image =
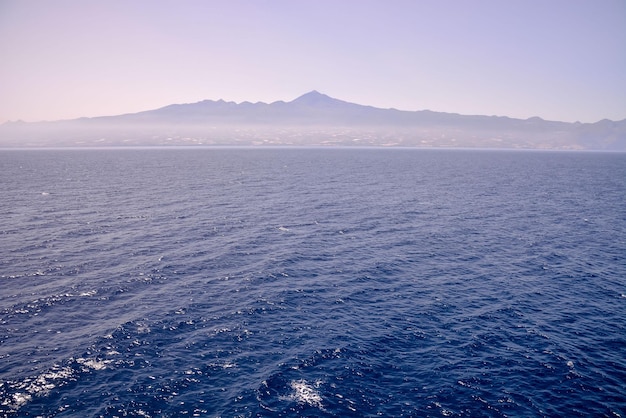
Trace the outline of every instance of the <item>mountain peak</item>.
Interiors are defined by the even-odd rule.
[[[331,97],[321,93],[316,90],[313,90],[300,96],[292,101],[291,103],[298,103],[310,105],[324,103],[329,103],[338,101],[332,98]]]

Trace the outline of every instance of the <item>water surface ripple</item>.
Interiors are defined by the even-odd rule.
[[[333,416],[478,417],[626,416],[626,154],[376,149],[122,149],[110,150],[0,151],[0,416],[85,417],[156,416],[259,417]]]

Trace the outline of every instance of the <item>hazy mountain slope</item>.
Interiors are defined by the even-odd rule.
[[[346,102],[312,91],[289,102],[262,103],[214,101],[209,100],[188,104],[175,104],[152,110],[129,114],[40,123],[11,122],[0,126],[0,147],[160,145],[183,145],[204,144],[227,145],[369,145],[439,147],[471,147],[541,149],[573,149],[626,151],[626,120],[616,122],[605,120],[590,124],[547,121],[537,117],[524,120],[505,117],[487,116],[474,116],[428,111],[402,111],[394,109],[383,109]]]

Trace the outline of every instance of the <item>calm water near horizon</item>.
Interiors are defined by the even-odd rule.
[[[257,148],[3,150],[0,158],[0,416],[83,417],[300,417],[384,416],[389,417],[489,417],[626,416],[626,153],[389,149]]]

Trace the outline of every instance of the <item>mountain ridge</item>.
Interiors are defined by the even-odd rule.
[[[602,120],[594,123],[566,122],[545,120],[537,116],[526,119],[520,119],[503,116],[467,115],[426,110],[412,111],[380,108],[347,102],[313,90],[290,101],[260,102],[236,102],[220,100],[204,100],[194,103],[172,104],[155,109],[118,115],[90,117],[48,122],[13,122],[0,125],[0,147],[74,146],[181,145],[345,145],[535,149],[605,150],[626,151],[626,119],[620,121]]]

